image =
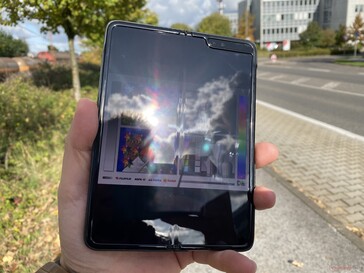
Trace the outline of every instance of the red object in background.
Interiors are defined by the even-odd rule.
[[[54,55],[49,52],[43,51],[44,52],[39,52],[37,55],[37,57],[38,59],[52,63],[55,63],[56,61],[56,59]]]

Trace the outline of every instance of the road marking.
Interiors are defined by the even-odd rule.
[[[298,84],[306,82],[310,80],[311,78],[302,77],[304,78],[300,78],[291,82],[293,84]]]
[[[286,75],[281,74],[280,75],[274,76],[268,79],[273,80],[277,80],[282,78]]]
[[[306,70],[318,72],[323,72],[328,73],[332,71],[328,69],[313,68],[309,68]]]
[[[364,75],[363,71],[362,73],[361,71],[360,73],[357,74],[359,75]]]
[[[301,83],[297,83],[284,81],[274,81],[272,82],[276,82],[284,84],[287,84],[295,86],[305,87],[306,88],[315,89],[328,92],[332,92],[341,94],[350,95],[361,97],[364,97],[364,94],[351,92],[350,91],[346,91],[335,89],[329,89],[331,88],[324,89],[321,87],[314,86],[306,84]],[[258,77],[258,79],[262,80],[271,81],[273,81],[268,78],[262,78]]]
[[[274,105],[260,100],[257,100],[257,104],[259,104],[266,107],[291,116],[302,120],[322,127],[330,130],[353,139],[364,142],[364,136],[359,135],[346,130],[329,124],[309,117],[303,115],[283,108]]]
[[[340,83],[341,82],[329,82],[327,83],[322,86],[321,87],[321,88],[326,89],[332,89],[337,87]]]
[[[258,77],[264,77],[269,75],[273,75],[272,74],[271,72],[265,72],[259,73],[258,71],[258,75],[257,73]]]

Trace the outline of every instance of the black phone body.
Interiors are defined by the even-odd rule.
[[[252,246],[254,235],[254,207],[252,198],[254,187],[254,144],[256,49],[252,43],[235,39],[118,21],[114,21],[107,26],[98,100],[99,112],[99,130],[93,146],[88,204],[85,227],[85,242],[91,249],[178,250],[210,249],[217,250],[225,249],[246,250]]]

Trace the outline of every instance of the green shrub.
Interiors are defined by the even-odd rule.
[[[314,49],[300,49],[288,51],[276,50],[272,51],[271,54],[276,54],[278,58],[297,57],[313,56],[322,55],[330,55],[330,49],[316,48],[312,48]]]
[[[21,141],[25,143],[35,143],[40,140],[50,138],[52,130],[61,130],[65,131],[69,126],[73,113],[75,103],[70,93],[56,93],[44,88],[38,88],[23,78],[18,77],[11,79],[0,85],[0,165],[6,163],[7,156],[10,152],[15,143]]]
[[[343,47],[341,48],[333,48],[331,51],[331,55],[354,55],[354,48],[352,47]]]
[[[37,69],[32,72],[32,78],[35,85],[39,87],[47,87],[55,91],[58,91],[72,88],[72,72],[70,67],[66,65],[55,65],[44,62]],[[94,87],[98,87],[100,66],[90,63],[80,63],[79,67],[80,71],[80,77],[81,87],[88,86]]]
[[[64,65],[52,65],[46,62],[40,64],[38,68],[33,71],[32,74],[33,83],[38,87],[47,87],[55,91],[58,91],[72,88],[72,76],[71,69]]]

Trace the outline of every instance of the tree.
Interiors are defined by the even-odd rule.
[[[305,46],[310,47],[319,47],[321,42],[321,40],[322,30],[317,22],[313,21],[309,23],[306,30],[299,35],[301,43]]]
[[[340,24],[339,28],[338,29],[335,33],[335,45],[339,47],[340,48],[342,48],[345,44],[347,40],[347,30],[345,25]]]
[[[171,28],[185,31],[193,31],[193,30],[189,25],[182,23],[175,23],[171,25]]]
[[[218,13],[214,13],[202,19],[200,23],[197,26],[196,30],[199,32],[225,36],[232,36],[232,30],[231,32],[230,22],[228,18]]]
[[[0,57],[13,57],[26,56],[29,50],[26,42],[22,40],[16,39],[15,39],[10,35],[0,30]]]
[[[159,22],[158,15],[154,12],[147,9],[144,9],[143,12],[144,12],[143,16],[138,22],[145,24],[153,25],[157,26]]]
[[[106,1],[96,0],[90,1],[68,0],[47,1],[35,0],[2,0],[0,3],[0,16],[6,15],[6,17],[0,17],[0,23],[5,23],[14,25],[25,20],[37,20],[44,25],[40,31],[57,33],[62,27],[68,38],[69,49],[72,68],[72,74],[74,94],[77,101],[80,97],[80,85],[78,65],[76,59],[74,43],[76,36],[85,37],[95,43],[99,43],[103,40],[105,28],[107,23],[112,20],[118,19],[130,21],[141,21],[146,20],[145,15],[150,15],[149,11],[142,8],[146,5],[146,0],[110,0]]]
[[[48,45],[47,48],[49,52],[59,52],[59,49],[53,45]]]
[[[364,24],[363,19],[361,16],[361,14],[357,14],[354,20],[354,21],[348,30],[348,37],[350,41],[354,44],[354,54],[356,57],[357,49],[357,45],[363,42],[364,42]]]
[[[236,35],[237,38],[246,39],[252,41],[254,41],[255,40],[254,35],[255,28],[253,27],[254,23],[254,17],[249,11],[245,11],[247,12],[244,12],[238,26],[238,32]]]
[[[333,30],[329,29],[325,29],[321,31],[321,37],[319,47],[325,48],[329,48],[334,46],[335,44],[335,33]]]

